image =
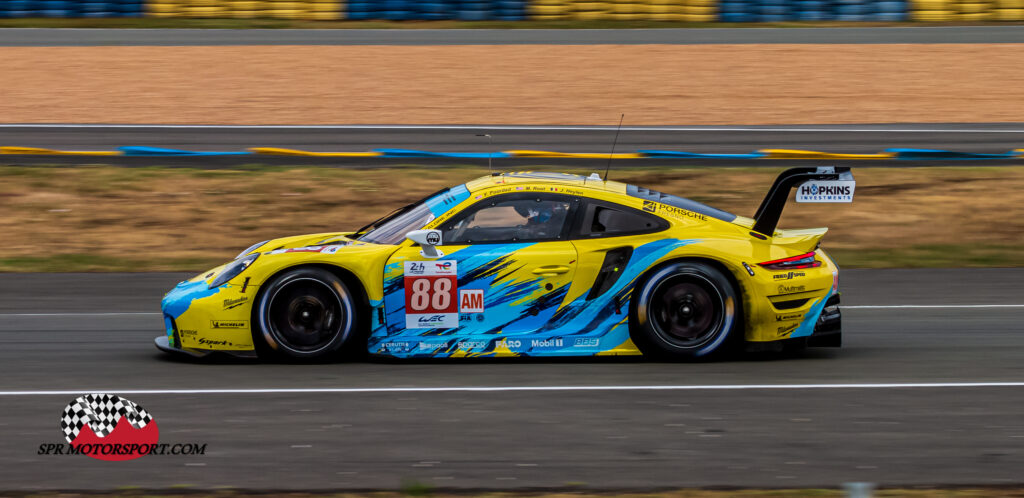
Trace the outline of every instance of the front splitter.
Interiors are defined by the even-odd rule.
[[[255,351],[247,351],[219,350],[215,351],[205,350],[199,350],[171,347],[165,334],[154,339],[155,346],[162,351],[175,354],[182,354],[196,358],[201,358],[220,353],[236,357],[253,358],[257,357]]]

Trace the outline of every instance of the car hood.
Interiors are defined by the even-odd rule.
[[[354,232],[330,232],[292,236],[269,240],[255,245],[238,256],[235,260],[223,264],[199,274],[194,277],[180,283],[179,285],[201,281],[210,282],[229,265],[245,256],[257,253],[262,255],[254,264],[262,264],[267,261],[267,257],[284,254],[295,253],[307,253],[312,256],[319,254],[332,255],[351,252],[357,257],[362,254],[371,253],[383,250],[394,250],[395,246],[383,246],[354,240],[347,238]]]
[[[349,245],[354,241],[346,237],[354,232],[329,232],[325,233],[310,234],[285,237],[269,240],[257,246],[253,247],[247,252],[241,256],[257,252],[263,253],[282,250],[308,247],[315,246],[340,245]]]

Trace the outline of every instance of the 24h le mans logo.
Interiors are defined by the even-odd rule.
[[[80,452],[98,460],[115,461],[135,459],[150,453],[159,440],[159,431],[155,420],[139,405],[125,398],[107,394],[89,394],[77,398],[65,407],[61,423],[65,438],[69,444]]]

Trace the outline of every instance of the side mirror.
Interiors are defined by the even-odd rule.
[[[435,259],[445,255],[436,246],[442,245],[442,232],[439,230],[416,230],[407,233],[405,238],[420,245],[421,249],[420,253],[423,257]]]

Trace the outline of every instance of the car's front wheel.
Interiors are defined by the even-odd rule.
[[[257,348],[261,354],[297,360],[322,360],[337,355],[352,339],[356,332],[356,306],[353,294],[345,283],[333,273],[320,268],[300,268],[277,275],[262,288],[254,313],[254,320],[258,326],[253,328],[254,342],[263,347]]]
[[[731,345],[737,329],[741,328],[735,288],[727,277],[714,266],[699,261],[682,261],[659,267],[635,289],[631,317],[631,334],[634,342],[645,355],[669,359],[690,359],[704,357],[723,352]]]

